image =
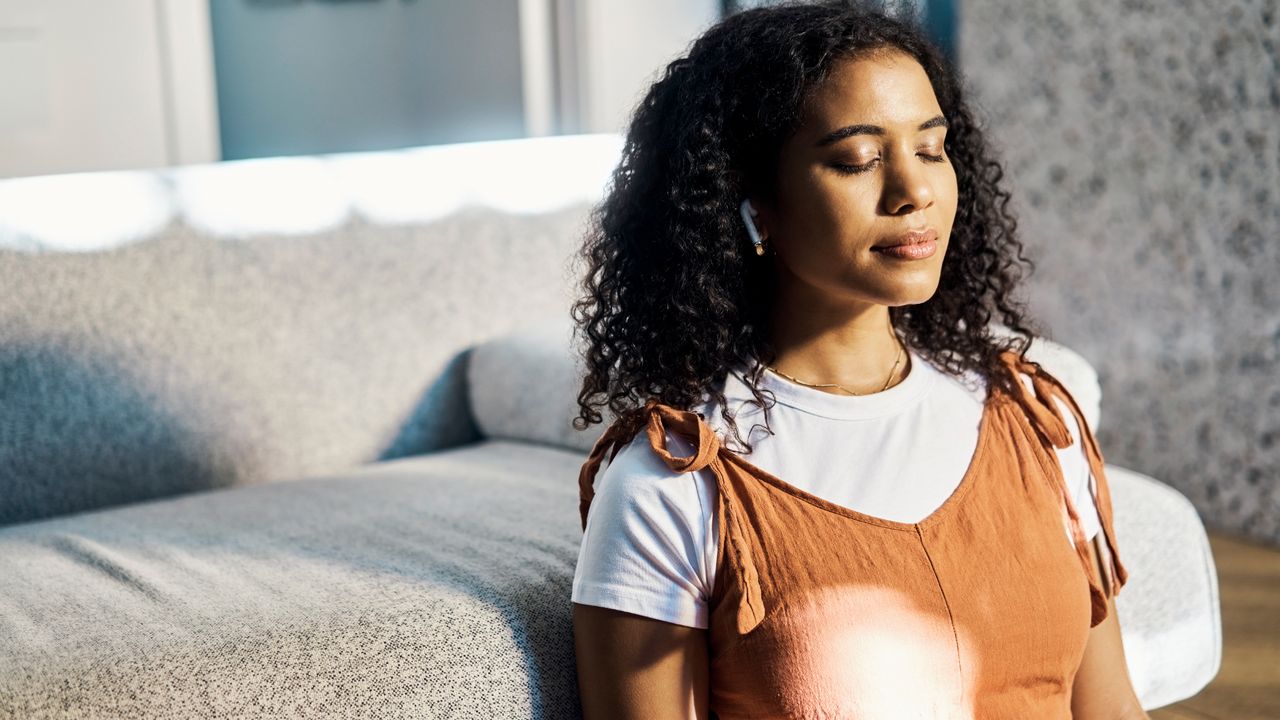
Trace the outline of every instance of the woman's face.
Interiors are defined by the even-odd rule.
[[[935,293],[957,206],[957,176],[944,150],[945,120],[925,71],[914,59],[898,50],[839,63],[818,90],[798,131],[782,146],[776,203],[761,206],[759,219],[775,251],[783,290],[845,306],[849,301],[894,306],[922,303]],[[923,257],[896,255],[876,247],[901,243],[903,234],[919,230],[936,232],[933,254]]]

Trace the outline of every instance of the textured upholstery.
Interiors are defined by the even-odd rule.
[[[1111,489],[1118,549],[1130,577],[1116,598],[1126,656],[1134,687],[1146,708],[1160,707],[1194,696],[1219,673],[1222,653],[1221,618],[1216,570],[1204,526],[1190,501],[1175,489],[1151,477],[1109,463],[1105,466]]]
[[[466,410],[464,373],[467,347],[535,319],[566,316],[571,287],[568,260],[580,243],[589,204],[600,194],[620,146],[616,136],[604,135],[468,144],[392,152],[234,162],[165,170],[24,178],[0,182],[0,376],[3,384],[0,411],[0,525],[196,490],[307,476],[457,445],[480,437]]]
[[[596,439],[614,417],[605,410],[603,422],[578,432],[570,424],[578,412],[577,397],[585,368],[575,350],[572,324],[567,315],[563,318],[551,319],[481,343],[471,350],[467,371],[470,411],[481,433],[486,437],[540,443],[588,452]]]
[[[582,454],[528,444],[488,442],[380,463],[339,475],[225,489],[0,528],[0,719],[110,717],[136,720],[186,717],[285,718],[574,718],[578,713],[569,597],[580,532],[575,481]]]

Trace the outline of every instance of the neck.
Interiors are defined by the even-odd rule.
[[[891,329],[888,306],[873,303],[837,304],[814,297],[798,298],[789,302],[781,296],[772,313],[770,339],[777,354],[770,367],[807,384],[838,384],[857,394],[878,392],[901,381],[909,369],[909,361],[905,349]],[[842,396],[849,394],[837,387],[814,388]]]

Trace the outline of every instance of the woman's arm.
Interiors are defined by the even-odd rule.
[[[1124,653],[1119,622],[1111,587],[1105,587],[1105,576],[1102,572],[1097,543],[1102,537],[1100,532],[1090,544],[1095,569],[1104,584],[1104,590],[1109,597],[1107,618],[1091,629],[1084,654],[1073,684],[1071,705],[1072,717],[1076,720],[1149,720],[1149,716],[1142,708],[1131,682]]]
[[[667,718],[675,720],[704,720],[708,718],[708,689],[709,667],[706,630],[666,622],[612,609],[573,603],[573,621],[578,680],[584,720]]]

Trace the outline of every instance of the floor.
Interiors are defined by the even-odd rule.
[[[1253,542],[1210,532],[1210,543],[1218,572],[1224,642],[1221,669],[1215,679],[1198,694],[1187,700],[1149,712],[1152,720],[1280,720],[1280,549],[1264,547]]]

